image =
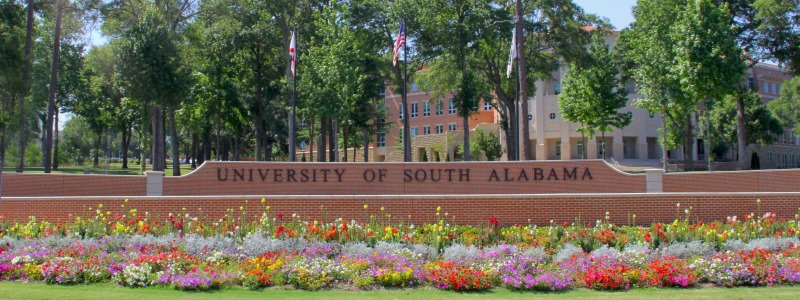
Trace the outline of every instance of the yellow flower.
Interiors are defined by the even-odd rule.
[[[385,210],[383,206],[380,208],[380,211],[384,211]]]
[[[270,206],[266,206],[265,209],[267,211],[271,210],[270,209]]]
[[[129,201],[130,200],[126,199],[125,198],[124,203],[128,203]]]
[[[437,207],[436,211],[439,212],[441,211],[441,207]]]
[[[759,204],[761,203],[761,200],[759,199],[757,199],[756,203]]]
[[[365,204],[363,207],[365,210],[368,209],[368,205]]]
[[[264,199],[263,197],[261,200],[261,203],[265,203],[266,201],[265,197]]]

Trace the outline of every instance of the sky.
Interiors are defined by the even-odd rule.
[[[613,26],[618,30],[626,28],[634,19],[631,11],[637,0],[573,0],[575,3],[583,8],[585,12],[594,14],[608,18]]]

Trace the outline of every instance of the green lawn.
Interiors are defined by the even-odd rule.
[[[59,166],[58,170],[54,170],[53,173],[70,174],[84,174],[84,169],[90,169],[91,174],[127,175],[141,175],[139,171],[140,166],[133,163],[136,161],[130,161],[128,169],[121,169],[121,163],[113,163],[106,166],[102,164],[100,168],[92,168],[91,164],[80,166],[71,165]],[[43,173],[43,167],[27,167],[23,169],[25,173]],[[191,164],[182,164],[180,166],[182,175],[188,174],[192,171]],[[2,172],[10,173],[15,171],[15,167],[11,163],[7,163]],[[171,163],[167,165],[167,169],[165,172],[165,176],[171,176],[172,174]],[[150,168],[148,164],[148,171]]]
[[[657,299],[661,300],[672,299],[795,299],[800,298],[800,287],[727,288],[663,289],[636,289],[625,292],[602,292],[582,289],[558,293],[526,292],[516,292],[498,288],[482,293],[458,293],[435,290],[430,288],[368,291],[327,291],[313,292],[272,288],[259,291],[251,291],[238,288],[232,288],[208,292],[184,292],[165,287],[131,288],[117,287],[111,284],[68,286],[63,286],[27,283],[0,282],[0,299],[168,299],[172,300],[187,299],[212,299],[216,300],[229,299],[365,299],[524,299]]]

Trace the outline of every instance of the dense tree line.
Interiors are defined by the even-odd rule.
[[[365,160],[377,133],[391,128],[380,121],[387,112],[381,95],[387,84],[400,91],[404,82],[416,82],[435,96],[451,92],[464,128],[482,98],[500,113],[509,158],[530,159],[529,134],[527,118],[527,95],[533,95],[536,81],[550,79],[558,68],[569,69],[560,105],[566,119],[582,124],[579,130],[590,136],[624,126],[631,120],[619,112],[625,101],[624,85],[633,81],[642,97],[635,105],[666,117],[663,142],[670,148],[682,143],[687,151],[698,132],[715,140],[742,145],[750,141],[766,141],[782,127],[771,113],[774,109],[781,124],[797,126],[790,95],[773,109],[758,104],[740,83],[747,65],[766,60],[778,61],[797,74],[800,69],[800,11],[797,0],[640,0],[634,10],[636,21],[623,31],[615,48],[604,47],[603,39],[611,28],[603,18],[588,14],[570,0],[351,0],[347,1],[277,0],[0,0],[0,159],[14,159],[18,172],[28,165],[42,165],[47,173],[61,162],[91,161],[97,167],[102,156],[120,158],[127,169],[133,154],[141,167],[149,160],[152,170],[163,171],[170,156],[174,175],[179,175],[179,157],[194,166],[206,160],[239,160],[251,157],[258,161],[287,160],[292,86],[297,85],[298,144],[305,143],[317,156],[302,157],[307,161],[337,161],[339,150],[353,149],[352,157],[345,150],[343,160],[355,160],[359,149]],[[392,64],[392,48],[401,20],[405,20],[408,51],[400,57],[407,63],[407,74]],[[298,35],[298,77],[291,77],[288,52],[291,33]],[[512,36],[516,36],[518,59],[511,76],[505,76]],[[58,111],[72,116],[62,134],[57,130]],[[94,46],[86,37],[99,31],[106,42]],[[464,159],[470,160],[469,132],[464,132]],[[708,124],[694,124],[692,114],[704,115]],[[520,119],[519,137],[514,129],[515,116]]]

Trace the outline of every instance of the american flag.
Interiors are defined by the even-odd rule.
[[[296,41],[295,32],[292,32],[292,35],[289,50],[289,54],[291,59],[290,66],[292,77],[296,77]]]
[[[393,66],[396,66],[398,60],[400,48],[405,44],[405,37],[404,22],[401,22],[400,27],[399,34],[395,42],[393,50]]]

